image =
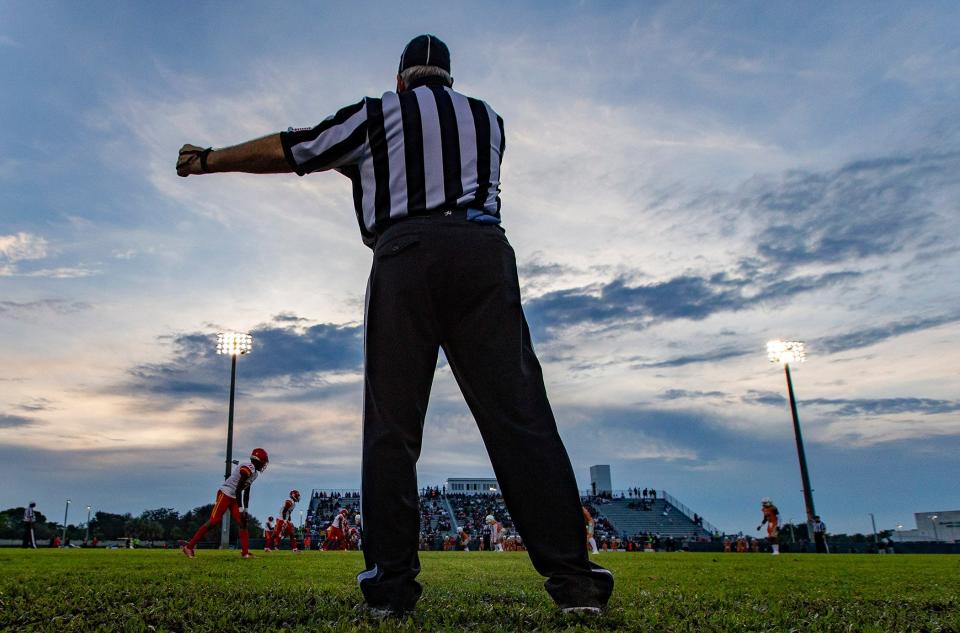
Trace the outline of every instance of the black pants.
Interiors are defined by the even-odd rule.
[[[467,221],[461,212],[406,220],[387,229],[378,242],[368,286],[365,326],[365,385],[361,505],[366,569],[357,579],[369,604],[409,610],[421,594],[417,548],[420,525],[416,465],[421,447],[424,420],[438,355],[441,346],[480,431],[505,501],[537,571],[548,578],[545,588],[560,606],[603,606],[613,590],[613,575],[588,560],[585,544],[585,527],[574,474],[553,417],[522,309],[514,253],[500,227]]]
[[[31,523],[24,523],[24,530],[22,542],[22,547],[27,548],[36,548],[34,530],[34,525]]]
[[[817,553],[827,553],[828,551],[826,543],[824,534],[814,532],[815,542],[815,548]]]

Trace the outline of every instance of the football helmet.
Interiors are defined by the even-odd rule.
[[[300,502],[300,494],[298,490],[291,490],[289,494],[290,498],[296,502]]]
[[[761,505],[771,505],[772,503],[771,499],[769,497],[765,497],[761,499]]]
[[[261,471],[265,471],[269,462],[269,458],[266,450],[262,448],[256,448],[251,452],[250,459],[257,470]]]

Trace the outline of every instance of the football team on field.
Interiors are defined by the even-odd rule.
[[[194,558],[197,545],[210,530],[220,525],[225,514],[229,512],[238,526],[242,558],[252,558],[249,548],[248,514],[251,486],[261,472],[266,470],[269,460],[267,452],[264,448],[255,448],[247,461],[241,461],[235,465],[230,475],[218,489],[210,519],[201,526],[190,540],[181,545],[181,550],[188,558]],[[299,490],[291,490],[281,506],[278,517],[268,516],[263,532],[265,553],[280,549],[284,537],[288,537],[293,553],[299,553],[297,531],[293,518],[295,508],[301,497]],[[351,526],[348,510],[344,507],[334,516],[326,530],[321,549],[326,550],[358,549],[360,544],[360,534],[357,526]],[[306,549],[312,547],[309,520],[303,541]]]

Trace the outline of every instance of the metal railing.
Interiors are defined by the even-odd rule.
[[[707,521],[701,516],[697,515],[701,523],[696,523],[694,520],[694,512],[689,508],[664,490],[658,490],[648,489],[651,493],[655,493],[655,498],[652,494],[645,497],[636,495],[633,488],[628,489],[616,489],[610,492],[611,499],[625,499],[629,500],[658,499],[664,500],[693,522],[701,527],[712,535],[721,533],[715,526]],[[597,497],[591,490],[581,490],[580,492],[582,497]]]

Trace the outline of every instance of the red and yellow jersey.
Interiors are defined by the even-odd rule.
[[[226,495],[235,499],[256,480],[258,473],[252,464],[248,462],[241,462],[235,466],[230,475],[218,489]],[[246,479],[243,489],[237,490],[241,477],[245,475]]]
[[[586,507],[582,506],[582,510],[585,522],[588,535],[589,537],[593,534],[595,522],[589,511]]]
[[[768,536],[773,536],[777,533],[779,521],[779,512],[776,506],[769,504],[771,505],[762,506],[762,509],[764,520],[767,524],[767,530]]]
[[[349,522],[346,516],[341,513],[337,513],[331,522],[331,525],[345,533],[346,533],[349,527]]]
[[[296,506],[296,504],[293,500],[288,498],[284,503],[280,511],[280,519],[286,521],[291,521],[293,512]]]

